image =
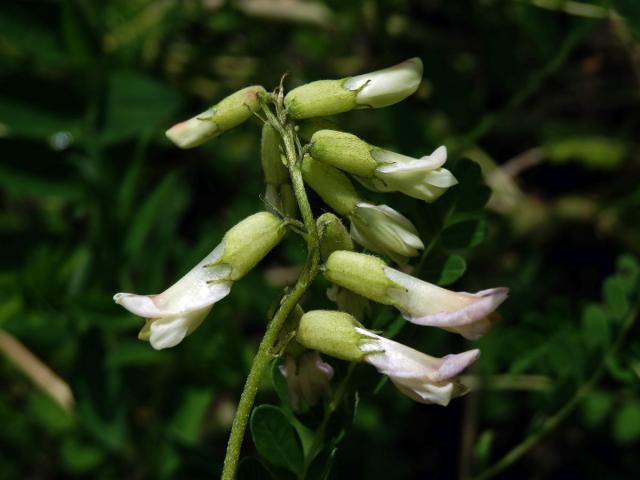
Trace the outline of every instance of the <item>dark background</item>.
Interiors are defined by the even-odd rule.
[[[439,263],[453,255],[440,242],[419,276],[466,291],[505,285],[513,292],[501,310],[503,320],[478,344],[484,354],[471,374],[483,379],[477,392],[444,408],[413,403],[388,384],[375,393],[367,386],[379,380],[372,368],[358,368],[351,387],[363,389],[353,424],[339,445],[330,478],[471,478],[517,445],[588,385],[565,420],[497,478],[637,478],[640,473],[640,343],[633,327],[617,350],[613,346],[629,308],[615,273],[619,257],[623,274],[640,250],[640,197],[639,176],[640,2],[635,0],[599,1],[422,1],[124,0],[2,1],[0,7],[0,333],[0,476],[5,479],[96,478],[212,478],[219,475],[234,407],[271,307],[295,265],[304,262],[304,245],[292,236],[233,289],[198,330],[177,348],[159,352],[135,338],[142,322],[111,302],[117,291],[160,292],[217,244],[227,228],[262,208],[258,121],[250,122],[196,150],[180,151],[164,139],[164,130],[238,89],[257,82],[272,90],[287,71],[286,86],[369,71],[418,55],[425,64],[424,80],[416,95],[391,108],[342,114],[339,125],[377,145],[418,157],[446,144],[453,165],[465,158],[480,164],[493,194],[474,238],[451,250],[467,263],[464,277],[444,279]],[[459,337],[430,329],[404,328],[397,339],[435,356],[471,347]],[[36,387],[24,373],[43,368],[33,357],[15,356],[16,339],[71,388],[75,403],[54,401],[45,387]],[[434,236],[431,220],[435,207],[396,195],[384,198],[416,222],[427,244]],[[320,280],[305,303],[329,309]],[[266,380],[258,402],[279,403],[270,381]],[[394,312],[376,309],[377,321],[389,326]],[[248,455],[256,452],[249,434],[244,445]],[[588,383],[599,367],[604,368],[594,384]],[[332,359],[340,377],[345,366]]]

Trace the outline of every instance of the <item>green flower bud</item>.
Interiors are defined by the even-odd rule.
[[[266,183],[278,186],[285,183],[289,183],[289,174],[288,170],[284,164],[282,159],[281,144],[281,139],[278,133],[273,127],[268,124],[264,124],[262,131],[261,146],[261,161]]]
[[[285,104],[291,117],[297,119],[303,119],[312,117],[333,115],[359,108],[379,108],[394,104],[404,99],[416,91],[421,81],[423,68],[421,60],[417,58],[412,58],[394,66],[384,69],[338,80],[324,80],[312,82],[296,88],[289,92],[285,98]]]
[[[292,217],[295,216],[297,209],[297,204],[293,190],[290,183],[289,172],[283,161],[281,146],[281,139],[277,131],[268,124],[264,124],[262,132],[261,147],[261,161],[266,182],[265,198],[266,202],[274,207],[285,215]]]
[[[218,136],[224,132],[237,126],[250,118],[260,105],[260,95],[267,93],[262,86],[249,86],[232,94],[199,115],[175,125],[166,131],[166,136],[179,147],[186,149],[198,146],[210,139]]]
[[[353,211],[360,200],[356,191],[348,177],[339,170],[331,166],[315,160],[310,156],[306,155],[303,160],[302,165],[302,171],[304,180],[323,200],[328,205],[339,214],[346,215]]]
[[[365,354],[359,346],[363,338],[355,329],[362,326],[350,315],[345,312],[317,310],[305,313],[300,320],[296,340],[302,345],[310,349],[319,351],[328,355],[351,362],[359,362],[364,358]]]
[[[317,131],[327,129],[332,130],[336,130],[338,126],[336,123],[326,118],[321,117],[317,117],[300,121],[298,124],[298,133],[299,137],[308,142]]]
[[[282,220],[269,212],[259,212],[249,217],[237,224],[228,231],[223,238],[224,249],[223,254],[217,263],[228,264],[232,269],[229,279],[236,280],[242,277],[250,270],[281,241],[287,231]]]
[[[317,218],[317,228],[320,239],[320,249],[322,261],[326,261],[330,254],[337,250],[346,250],[351,251],[355,248],[353,242],[349,233],[338,217],[331,213],[326,213]]]
[[[335,251],[329,257],[325,264],[324,275],[329,281],[379,303],[389,305],[393,304],[393,299],[389,297],[388,290],[397,286],[385,273],[386,263],[378,257],[347,251]]]
[[[372,147],[362,140],[353,134],[331,130],[321,130],[312,135],[310,153],[313,158],[355,175],[365,177],[372,177],[377,167],[377,163],[371,155]]]

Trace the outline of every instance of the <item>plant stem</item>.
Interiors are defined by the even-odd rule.
[[[529,451],[542,437],[550,432],[558,426],[580,403],[589,392],[596,386],[606,369],[606,365],[615,355],[622,345],[626,336],[633,324],[638,310],[634,308],[626,318],[623,326],[615,341],[603,357],[598,367],[591,376],[575,393],[566,404],[544,422],[538,430],[512,449],[499,460],[480,474],[473,478],[476,480],[486,480],[491,478],[503,471]]]
[[[294,192],[307,234],[306,237],[308,252],[307,262],[294,287],[283,299],[280,306],[269,324],[255,356],[241,396],[232,426],[225,457],[221,480],[231,480],[235,479],[244,436],[259,386],[266,370],[273,356],[273,348],[277,341],[281,330],[287,318],[299,302],[313,281],[318,272],[320,259],[319,246],[319,240],[315,220],[306,193],[299,165],[299,156],[296,151],[296,135],[293,125],[287,124],[283,125],[273,114],[269,109],[265,109],[269,122],[280,133]],[[276,104],[277,109],[282,107]]]
[[[321,450],[323,440],[328,423],[332,416],[338,408],[347,390],[347,385],[352,375],[356,365],[355,363],[351,363],[345,376],[339,385],[332,399],[326,406],[322,422],[315,432],[313,441],[306,459],[304,469],[303,478],[306,478],[307,472],[311,464]]]

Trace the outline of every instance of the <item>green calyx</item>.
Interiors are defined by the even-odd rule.
[[[333,252],[339,250],[346,250],[351,251],[355,248],[350,235],[340,219],[335,215],[331,213],[323,213],[317,220],[317,228],[320,239],[320,251],[322,260],[326,261]]]
[[[353,134],[332,130],[319,130],[312,136],[310,153],[313,158],[324,163],[326,163],[352,174],[363,177],[372,177],[378,164],[371,155],[373,147]]]
[[[230,95],[211,108],[211,117],[203,120],[209,120],[215,122],[220,132],[223,132],[232,129],[250,118],[260,107],[260,96],[266,94],[264,87],[257,85],[253,85],[242,89]]]
[[[338,80],[322,80],[316,81],[303,85],[292,90],[287,94],[284,100],[288,115],[295,119],[304,119],[314,117],[333,115],[349,111],[357,107],[356,98],[357,92],[344,89],[343,84],[349,78]]]
[[[317,131],[329,129],[330,130],[335,130],[339,127],[336,123],[326,118],[320,117],[316,117],[299,121],[297,126],[297,130],[299,137],[308,142],[310,141],[312,137]]]
[[[224,246],[224,252],[218,263],[231,265],[232,270],[229,280],[237,280],[243,276],[270,252],[282,239],[286,232],[285,224],[280,218],[268,212],[259,212],[245,219],[230,229],[223,238]]]
[[[301,317],[296,336],[296,340],[303,346],[340,359],[352,362],[361,362],[365,355],[359,348],[362,337],[355,329],[362,326],[354,317],[344,312],[320,310],[314,310],[306,313]]]
[[[376,302],[387,305],[392,305],[393,301],[387,293],[390,288],[398,288],[398,286],[387,277],[384,271],[387,265],[382,259],[373,256],[349,251],[335,251],[330,255],[325,264],[324,275],[331,282],[335,284]]]
[[[331,166],[318,161],[307,154],[302,161],[302,171],[304,180],[323,200],[328,205],[340,215],[347,215],[351,213],[360,199],[353,185],[347,176],[339,170]]]

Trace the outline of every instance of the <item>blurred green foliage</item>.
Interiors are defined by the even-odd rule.
[[[0,4],[0,328],[34,354],[70,387],[75,401],[64,409],[24,374],[25,363],[0,355],[0,478],[207,478],[219,475],[233,410],[270,309],[287,280],[283,269],[304,261],[303,243],[292,237],[235,287],[197,332],[175,349],[159,352],[135,338],[141,322],[111,302],[116,291],[156,292],[162,290],[216,245],[228,227],[262,207],[258,122],[247,124],[198,149],[178,152],[164,137],[163,130],[238,88],[258,82],[270,90],[287,71],[286,86],[368,71],[418,55],[425,63],[425,80],[416,95],[393,108],[349,113],[336,119],[341,127],[371,142],[410,155],[423,155],[445,143],[460,184],[432,206],[396,195],[383,198],[417,224],[429,253],[415,273],[423,279],[469,291],[505,284],[512,292],[493,331],[477,343],[483,354],[473,374],[478,391],[443,408],[413,404],[366,367],[353,368],[335,360],[336,410],[308,409],[294,418],[277,368],[263,386],[252,421],[239,478],[284,478],[305,468],[310,478],[471,478],[538,431],[599,372],[597,380],[558,426],[498,478],[636,478],[640,473],[640,344],[637,326],[624,327],[637,305],[637,257],[640,253],[640,165],[637,133],[640,129],[640,3],[635,0],[340,1],[214,0],[9,0]],[[463,350],[469,345],[459,338],[431,329],[407,328],[388,308],[374,307],[368,324],[434,356]],[[305,308],[328,308],[321,281],[306,299]],[[312,195],[318,214],[324,208]],[[318,431],[322,449],[313,445]],[[622,331],[622,345],[612,353]]]

